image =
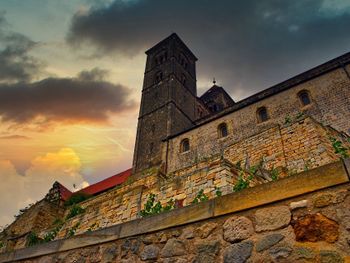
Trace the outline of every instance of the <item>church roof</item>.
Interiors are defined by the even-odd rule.
[[[131,175],[132,170],[131,168],[127,170],[107,178],[101,181],[86,187],[76,192],[72,192],[60,183],[59,182],[55,182],[56,187],[54,188],[58,189],[60,199],[64,201],[66,201],[75,193],[83,193],[91,195],[96,195],[112,188],[125,182],[130,175]]]
[[[226,99],[232,103],[233,106],[234,102],[232,98],[230,96],[225,90],[223,87],[218,86],[214,84],[214,85],[201,96],[200,97],[201,100],[205,102],[209,100],[213,97],[217,95],[219,93],[223,94],[225,98]]]
[[[72,192],[64,186],[58,182],[57,181],[57,186],[59,191],[61,200],[65,201],[69,199],[69,198],[72,194]]]
[[[85,194],[95,195],[110,189],[125,182],[130,175],[131,175],[132,170],[131,168],[127,170],[113,176],[107,178],[103,180],[80,190],[78,191],[80,192],[87,193]]]

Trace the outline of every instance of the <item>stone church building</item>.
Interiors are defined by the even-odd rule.
[[[226,250],[247,237],[240,237],[234,241],[225,237],[225,223],[220,224],[221,217],[247,209],[256,215],[244,217],[256,224],[250,236],[251,250],[248,257],[258,258],[261,253],[278,261],[270,252],[262,252],[256,242],[260,238],[259,221],[255,207],[265,205],[336,185],[333,181],[349,172],[348,152],[350,148],[350,52],[239,101],[234,101],[222,86],[213,85],[201,96],[197,96],[196,77],[197,58],[175,32],[146,51],[146,62],[132,168],[73,193],[57,182],[43,199],[24,211],[0,235],[0,252],[6,252],[0,262],[9,262],[6,258],[19,260],[43,256],[47,254],[68,255],[66,251],[78,251],[81,258],[81,247],[96,246],[101,237],[92,233],[104,233],[108,238],[100,243],[115,241],[123,248],[124,242],[131,242],[125,255],[121,252],[113,255],[118,261],[95,261],[100,262],[223,262],[246,262],[231,260],[232,255]],[[199,260],[201,253],[167,254],[168,247],[180,246],[185,252],[185,243],[192,247],[199,241],[209,238],[211,231],[224,231],[224,241],[220,241],[216,252]],[[202,233],[180,239],[186,230],[179,228],[179,234],[169,233],[177,227],[203,221],[207,224],[198,226]],[[346,257],[345,239],[341,225],[339,238],[334,248],[339,257]],[[53,240],[58,247],[50,248],[48,242],[44,250],[28,250],[34,242],[43,243]],[[140,242],[139,235],[162,230],[155,239]],[[295,232],[296,240],[288,240],[292,247],[300,241],[294,224],[290,218],[286,225]],[[320,212],[317,205],[306,207],[296,200],[301,209]],[[153,217],[157,224],[156,228],[144,214],[160,214]],[[139,245],[136,252],[129,247],[138,239]],[[141,254],[153,245],[152,256]],[[287,208],[290,217],[294,218],[294,208]],[[131,234],[121,234],[127,225]],[[315,261],[323,257],[318,249]],[[161,213],[168,204],[171,211]],[[69,243],[69,239],[78,240],[78,244]],[[163,258],[180,257],[170,261]],[[207,225],[216,226],[209,231]],[[74,197],[84,198],[73,202]],[[18,249],[23,252],[10,254]],[[149,201],[152,194],[155,200]],[[312,242],[324,241],[322,238]],[[292,260],[282,262],[300,262]],[[337,224],[342,224],[340,218]]]

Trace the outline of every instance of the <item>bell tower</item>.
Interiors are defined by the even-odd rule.
[[[196,83],[196,69],[195,64],[197,59],[189,49],[178,36],[175,32],[157,44],[146,52],[147,58],[144,77],[141,102],[138,121],[137,134],[134,153],[133,166],[133,173],[140,171],[161,163],[161,141],[169,136],[180,132],[193,126],[196,114],[196,100],[197,96]]]

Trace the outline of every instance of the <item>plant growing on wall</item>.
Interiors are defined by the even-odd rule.
[[[90,198],[91,196],[91,195],[84,193],[77,193],[73,194],[67,201],[65,201],[64,205],[66,206],[70,206],[76,204],[77,204]]]
[[[62,220],[58,219],[56,219],[54,223],[53,223],[55,227],[52,230],[45,234],[44,239],[45,242],[47,242],[51,241],[55,239],[58,233],[61,229],[63,227],[64,223]]]
[[[77,215],[81,214],[85,212],[85,209],[81,207],[78,205],[73,205],[70,210],[65,219],[67,220],[76,216]]]
[[[67,237],[71,237],[75,235],[76,231],[80,224],[79,222],[77,223],[76,223],[73,227],[68,230]]]
[[[223,196],[222,195],[222,191],[220,190],[221,189],[215,186],[215,193],[217,197]]]
[[[329,138],[331,142],[333,147],[336,154],[340,155],[341,158],[346,159],[344,158],[349,158],[348,148],[344,147],[342,142],[333,137],[331,137]]]
[[[288,114],[285,118],[284,124],[287,125],[291,123],[292,121],[292,119]]]
[[[37,235],[34,231],[31,231],[27,236],[26,241],[27,239],[27,246],[32,246],[43,243],[45,241]]]
[[[196,204],[200,202],[207,201],[209,199],[208,196],[207,197],[204,193],[204,191],[205,190],[201,189],[196,196],[192,202],[192,204]]]
[[[140,211],[140,215],[143,217],[149,216],[157,214],[174,209],[175,207],[175,201],[172,199],[169,200],[164,207],[163,207],[159,201],[155,203],[156,195],[152,193],[150,193],[147,200],[143,210]]]
[[[279,176],[279,172],[278,169],[273,167],[271,171],[270,172],[272,181],[274,181],[278,180]]]
[[[4,242],[0,242],[0,249],[4,247],[4,245],[5,247]]]
[[[310,159],[309,161],[308,159],[304,164],[304,169],[305,173],[307,171],[309,171],[311,163]]]
[[[296,122],[297,121],[303,118],[305,115],[303,112],[298,112],[296,116],[295,117]]]
[[[163,208],[163,211],[169,211],[175,208],[175,201],[171,198]]]
[[[87,231],[88,232],[90,232],[99,228],[99,224],[100,223],[96,222],[91,225],[90,226]]]
[[[252,180],[253,176],[251,175],[245,179],[243,177],[243,173],[240,173],[237,183],[233,186],[233,192],[238,192],[249,187],[249,182]]]

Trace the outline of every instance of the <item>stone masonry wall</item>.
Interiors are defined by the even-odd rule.
[[[216,155],[220,156],[234,163],[240,161],[244,164],[248,158],[251,165],[258,164],[264,158],[266,168],[284,168],[281,170],[292,172],[298,172],[332,162],[339,158],[334,154],[334,150],[329,139],[329,134],[335,134],[335,131],[321,125],[309,117],[303,117],[298,120],[284,125],[274,125],[257,134],[239,141],[235,140],[235,135],[232,131],[232,123],[228,122],[229,135],[223,138],[217,139],[217,129],[209,129],[203,130],[201,134],[197,134],[195,131],[184,134],[172,139],[169,143],[168,166],[168,172],[176,171],[182,168],[194,165],[199,161]],[[185,138],[189,138],[191,144],[189,152],[180,153],[180,142]],[[214,138],[218,141],[215,145],[208,143],[208,140],[214,140]],[[220,124],[222,120],[217,123],[214,122],[213,127]]]
[[[215,187],[219,187],[223,194],[231,193],[233,184],[237,181],[236,173],[232,169],[232,165],[224,160],[210,160],[210,168],[207,161],[192,171],[181,171],[165,179],[157,175],[157,171],[151,171],[152,175],[147,175],[123,187],[115,189],[79,204],[85,211],[84,213],[66,221],[57,238],[63,238],[67,236],[70,229],[75,228],[77,234],[110,226],[129,221],[140,217],[139,213],[151,193],[156,195],[158,201],[164,205],[171,199],[179,201],[181,206],[185,206],[190,204],[201,189],[210,199],[215,197]],[[70,210],[66,209],[66,216]]]
[[[181,263],[252,262],[312,262],[345,263],[350,261],[350,188],[349,179],[341,164],[337,163],[316,169],[299,176],[292,176],[273,183],[263,185],[234,194],[217,198],[217,199],[174,211],[120,226],[77,236],[71,239],[53,242],[44,246],[33,247],[13,254],[0,255],[0,262],[7,262],[22,258],[19,262],[105,262],[135,263],[141,262]]]
[[[288,118],[292,120],[296,118],[300,113],[311,116],[317,121],[324,125],[328,125],[341,132],[350,133],[350,80],[349,76],[343,68],[339,68],[298,85],[292,88],[269,97],[204,124],[171,139],[169,143],[170,147],[168,155],[168,162],[170,162],[179,155],[180,162],[175,164],[173,163],[169,164],[169,171],[173,171],[189,165],[189,162],[214,154],[220,154],[230,145],[251,137],[278,125],[283,125]],[[191,146],[191,154],[179,154],[179,146],[182,139],[189,138]],[[269,120],[261,123],[257,122],[257,117],[256,110],[261,107],[266,107],[269,115]],[[312,103],[303,107],[298,97],[298,93],[304,90],[309,91]],[[217,128],[222,123],[226,123],[228,127],[229,136],[223,138],[219,138]],[[166,159],[165,150],[163,150],[163,161]]]
[[[31,207],[25,212],[25,216],[19,216],[5,231],[1,233],[0,237],[0,241],[5,240],[9,240],[7,243],[7,250],[23,247],[26,245],[26,235],[31,231],[39,232],[40,231],[51,227],[56,218],[60,218],[64,213],[64,208],[57,205],[51,203],[45,200],[42,200],[35,204]],[[0,253],[2,250],[0,247]]]

